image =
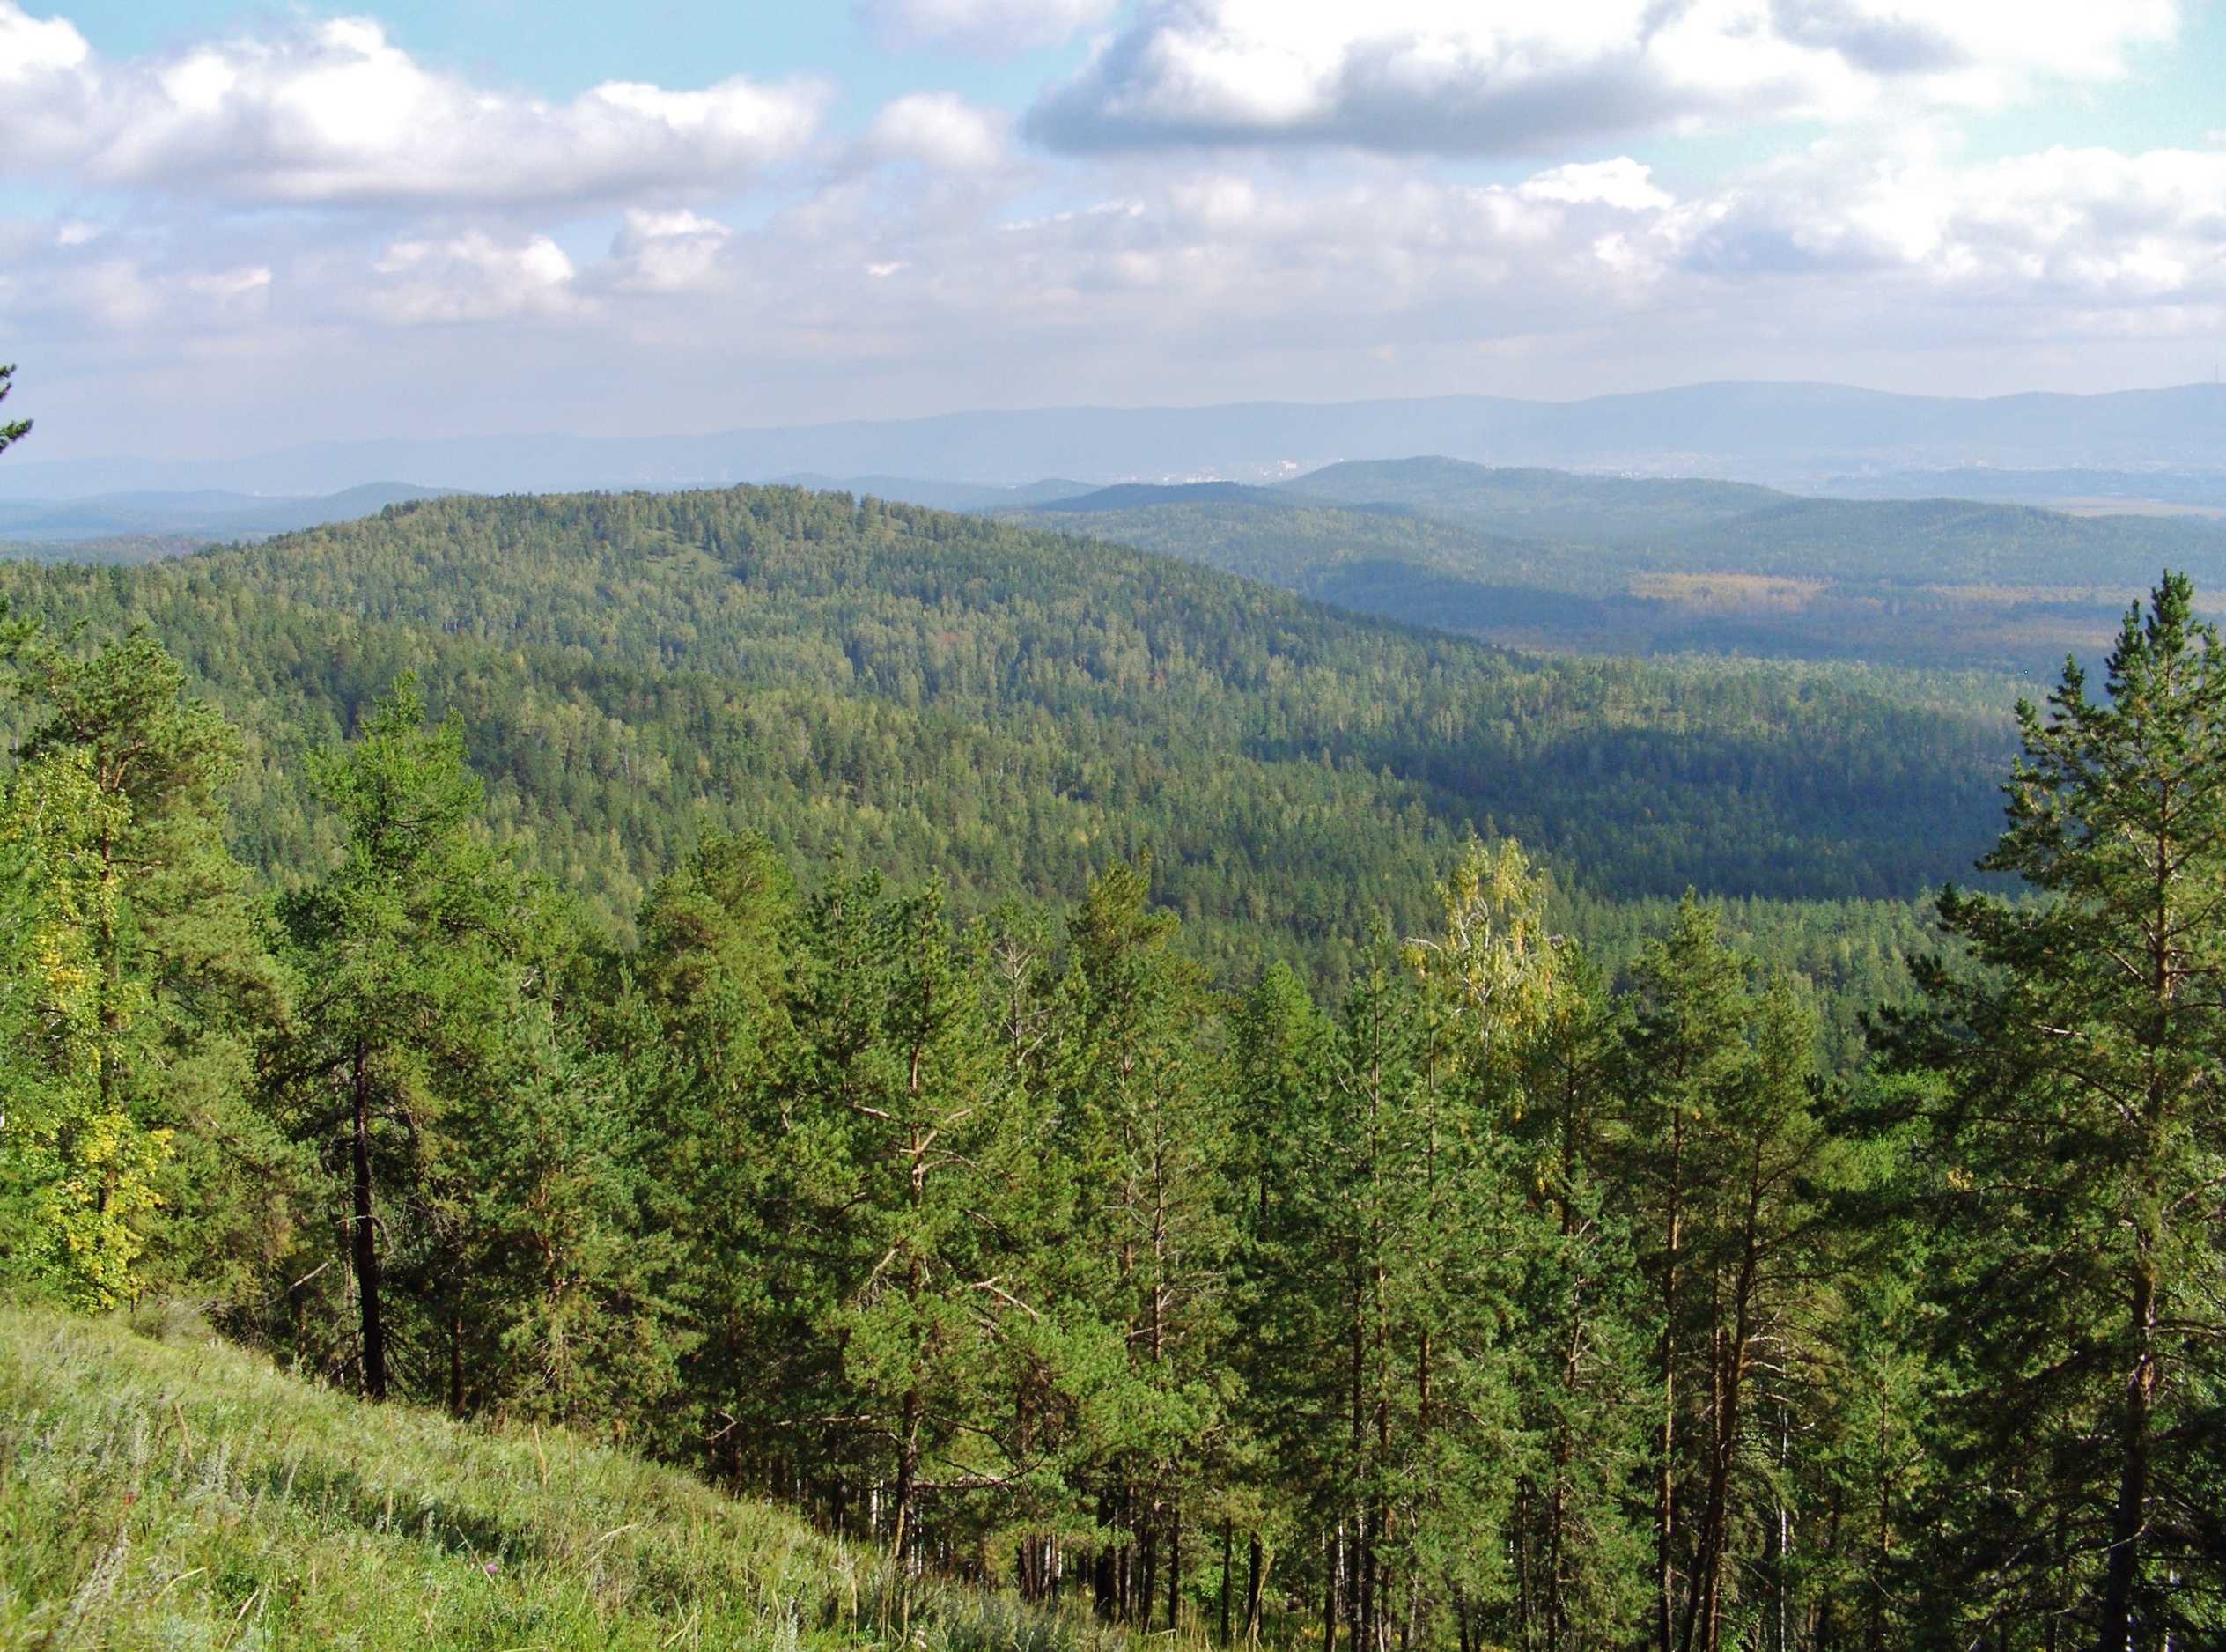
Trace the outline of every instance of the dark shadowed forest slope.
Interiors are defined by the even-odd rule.
[[[1613,898],[1705,893],[1792,900],[1902,899],[1968,869],[1994,813],[2006,726],[1910,707],[1812,675],[1529,658],[1332,610],[1180,561],[930,511],[777,488],[711,493],[445,500],[146,569],[11,569],[6,585],[19,606],[104,633],[149,623],[247,734],[250,753],[233,808],[241,852],[285,882],[325,864],[329,830],[302,787],[304,754],[345,734],[357,710],[405,667],[420,671],[433,704],[462,712],[475,764],[490,778],[491,817],[622,928],[643,889],[712,826],[762,829],[806,868],[837,852],[910,881],[940,871],[962,911],[1010,895],[1071,900],[1093,867],[1149,852],[1157,896],[1184,916],[1192,944],[1225,966],[1286,955],[1330,982],[1374,927],[1413,933],[1429,916],[1428,881],[1470,832],[1515,835],[1544,853],[1571,889]]]

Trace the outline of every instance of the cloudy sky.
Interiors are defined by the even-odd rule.
[[[1558,398],[1723,378],[1816,379],[1942,394],[2102,389],[2211,378],[2226,350],[2226,13],[2202,0],[394,0],[243,9],[216,0],[0,0],[0,341],[47,459],[120,453],[210,458],[309,438],[542,431],[641,434],[992,407],[1490,392]]]

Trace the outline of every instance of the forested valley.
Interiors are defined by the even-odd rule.
[[[2009,720],[1802,667],[1541,659],[1360,616],[1135,549],[844,496],[743,488],[722,493],[433,502],[168,564],[4,570],[12,758],[0,813],[0,1255],[11,1290],[87,1314],[190,1302],[228,1337],[348,1395],[615,1444],[792,1508],[918,1582],[1006,1591],[1049,1622],[1318,1650],[2201,1647],[2226,1641],[2226,1129],[2217,1090],[2226,1045],[2226,658],[2176,575],[2126,620],[2105,666]]]

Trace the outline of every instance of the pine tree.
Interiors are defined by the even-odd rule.
[[[1537,1024],[1522,1040],[1499,1103],[1500,1124],[1514,1148],[1512,1171],[1532,1200],[1525,1228],[1516,1351],[1523,1425],[1530,1442],[1517,1550],[1527,1573],[1519,1588],[1528,1633],[1518,1643],[1556,1652],[1625,1647],[1636,1637],[1647,1603],[1647,1529],[1629,1493],[1644,1480],[1649,1426],[1657,1420],[1647,1326],[1647,1292],[1632,1252],[1632,1213],[1614,1176],[1605,1139],[1616,1114],[1625,1014],[1581,949],[1566,944],[1556,952],[1554,988]]]
[[[822,1308],[792,1235],[803,1213],[786,1198],[793,1155],[783,1135],[795,1125],[777,1081],[796,1036],[790,1014],[800,955],[795,885],[786,864],[763,837],[711,833],[645,896],[638,918],[639,948],[615,960],[594,1040],[622,1066],[654,1172],[643,1190],[645,1219],[679,1248],[670,1293],[674,1331],[690,1345],[681,1374],[693,1406],[675,1408],[660,1442],[677,1454],[704,1457],[730,1483],[769,1484],[770,1458],[782,1451],[819,1369],[806,1321]],[[793,1478],[784,1489],[843,1527],[854,1514],[838,1461],[815,1461],[816,1484]]]
[[[1227,1310],[1227,1267],[1233,1231],[1217,1191],[1227,1151],[1226,1080],[1205,1045],[1212,1009],[1198,968],[1174,950],[1176,918],[1150,907],[1149,864],[1116,864],[1095,879],[1068,926],[1070,962],[1060,992],[1055,1087],[1058,1145],[1076,1176],[1076,1275],[1069,1285],[1075,1353],[1065,1379],[1087,1416],[1080,1430],[1093,1438],[1071,1467],[1097,1503],[1096,1595],[1101,1611],[1142,1625],[1180,1618],[1187,1535],[1195,1547],[1204,1470],[1232,1398],[1223,1348]]]
[[[398,1331],[414,1365],[412,1387],[461,1399],[465,1246],[477,1188],[472,1147],[485,1086],[498,1080],[523,974],[517,962],[532,926],[527,889],[507,855],[478,827],[483,787],[465,763],[461,721],[453,716],[428,728],[417,684],[406,675],[365,712],[356,741],[318,759],[318,785],[346,834],[342,860],[324,879],[280,902],[285,955],[299,983],[295,1016],[266,1053],[268,1081],[283,1118],[300,1139],[321,1146],[347,1201],[336,1220],[355,1298],[355,1338],[350,1364],[364,1395],[383,1399],[393,1379]],[[395,1287],[424,1313],[396,1318]]]
[[[1924,966],[1925,1011],[1887,1021],[1887,1057],[1922,1125],[1912,1172],[1931,1228],[1929,1294],[1937,1317],[1941,1470],[1920,1614],[1927,1638],[1943,1642],[1987,1628],[2009,1643],[2059,1646],[2075,1629],[2102,1650],[2214,1642],[2226,1629],[2226,1535],[2217,1520],[2226,1474],[2219,1423],[2226,1390],[2225,1322],[2226,1109],[2220,1104],[2226,1025],[2226,664],[2215,629],[2194,619],[2190,582],[2168,573],[2145,610],[2130,610],[2108,661],[2103,699],[2070,663],[2046,710],[2019,708],[2023,755],[2009,785],[2009,824],[1985,867],[2024,879],[2035,899],[1943,891],[1939,922],[1969,958]]]
[[[4,451],[30,433],[33,424],[29,420],[15,420],[0,423],[0,451]],[[13,363],[0,366],[0,401],[4,401],[12,387],[12,378],[16,369]]]
[[[1232,1364],[1241,1386],[1238,1414],[1251,1458],[1242,1477],[1248,1513],[1240,1625],[1247,1643],[1258,1641],[1271,1588],[1306,1578],[1313,1599],[1323,1597],[1311,1559],[1333,1521],[1330,1503],[1342,1432],[1335,1427],[1341,1361],[1335,1357],[1340,1315],[1325,1286],[1321,1196],[1316,1171],[1328,1126],[1323,1110],[1338,1084],[1339,1036],[1292,970],[1277,963],[1264,970],[1233,1016],[1233,1129],[1227,1199],[1238,1238],[1232,1259]]]

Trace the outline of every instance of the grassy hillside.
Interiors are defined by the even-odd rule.
[[[906,1638],[906,1604],[891,1591],[879,1555],[833,1543],[770,1505],[724,1496],[689,1477],[564,1432],[474,1427],[401,1405],[379,1407],[299,1380],[185,1322],[162,1329],[0,1306],[0,1645],[61,1647],[619,1648],[831,1646]],[[1044,1652],[1074,1642],[1077,1629],[952,1589],[916,1594],[910,1628],[943,1648],[994,1645]]]
[[[2001,721],[1907,705],[1861,684],[1782,670],[1699,671],[1599,660],[1543,661],[1335,611],[1180,561],[972,519],[775,488],[718,493],[449,500],[139,570],[11,569],[0,582],[20,606],[104,633],[149,623],[248,734],[248,764],[233,810],[240,851],[283,882],[323,865],[332,839],[301,783],[306,751],[341,737],[357,710],[404,666],[423,673],[434,704],[463,715],[474,762],[490,779],[493,817],[623,932],[645,888],[712,826],[763,829],[807,872],[834,852],[912,881],[940,870],[961,912],[1012,896],[1071,901],[1093,867],[1150,850],[1158,896],[1184,916],[1186,940],[1231,979],[1278,955],[1332,985],[1372,930],[1413,933],[1431,920],[1430,880],[1470,830],[1511,832],[1546,853],[1570,887],[1610,898],[1705,893],[1808,900],[1906,898],[1967,867],[1994,830],[2007,734]]]

